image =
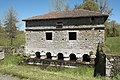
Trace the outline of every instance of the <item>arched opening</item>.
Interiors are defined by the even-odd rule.
[[[52,59],[51,53],[49,52],[46,53],[47,59]]]
[[[90,62],[90,56],[88,54],[84,54],[83,57],[83,61],[88,62]]]
[[[63,54],[62,53],[58,53],[58,60],[64,60]]]
[[[77,60],[76,55],[72,53],[71,55],[70,53],[70,61],[76,61]]]
[[[40,52],[36,52],[36,54],[35,52],[36,58],[40,58],[41,56],[40,57]]]

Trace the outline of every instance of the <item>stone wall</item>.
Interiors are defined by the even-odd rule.
[[[106,55],[106,76],[108,76],[112,77],[118,74],[119,72],[120,74],[120,55]]]
[[[58,53],[62,53],[64,56],[64,60],[69,60],[69,57],[71,53],[75,54],[78,60],[82,60],[82,56],[85,54],[91,55],[90,54],[90,52],[93,52],[94,56],[96,53],[97,46],[99,42],[103,42],[104,44],[104,30],[102,29],[97,29],[96,31],[96,27],[102,27],[100,28],[104,27],[104,25],[100,26],[102,25],[87,25],[89,26],[85,25],[87,26],[72,26],[66,27],[68,26],[63,26],[63,28],[61,29],[57,29],[54,27],[47,27],[46,30],[42,29],[44,30],[40,29],[44,27],[28,27],[25,29],[32,29],[28,31],[26,31],[26,53],[31,54],[29,53],[33,53],[40,52],[44,57],[48,51],[49,52],[51,53],[53,57],[52,59],[56,60],[57,58]],[[71,32],[76,32],[77,34],[77,40],[69,40],[69,35],[68,33]],[[46,40],[46,32],[52,32],[52,36],[53,36],[52,40]],[[86,28],[91,28],[88,31],[88,29],[86,30]],[[34,31],[34,29],[39,29],[36,31]],[[85,28],[85,29],[81,30],[81,28]],[[79,28],[77,29],[75,31],[75,28]],[[55,29],[53,30],[48,30],[50,29]]]
[[[103,48],[102,46],[101,50],[99,49],[100,50],[97,49],[96,57],[95,62],[94,76],[100,75],[103,76],[112,77],[118,74],[119,72],[120,74],[120,55],[109,55],[107,52],[107,55]]]

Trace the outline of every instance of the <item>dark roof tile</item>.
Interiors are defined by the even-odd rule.
[[[45,14],[37,16],[34,16],[30,18],[25,19],[22,21],[36,20],[50,19],[54,19],[67,18],[73,18],[82,17],[86,17],[99,16],[104,16],[108,17],[108,15],[102,14],[99,12],[91,11],[82,9],[78,9],[76,10],[72,10],[64,11],[60,11],[52,12]]]

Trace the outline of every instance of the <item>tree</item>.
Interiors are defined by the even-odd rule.
[[[64,10],[69,10],[69,8],[70,8],[68,4],[66,4],[64,8]]]
[[[83,3],[79,5],[75,5],[75,9],[82,9],[80,8],[94,11],[100,11],[102,13],[110,15],[113,9],[111,9],[108,5],[108,0],[83,0]]]
[[[84,9],[92,11],[99,11],[99,6],[96,2],[89,0],[86,1],[79,5],[75,5],[75,9]]]
[[[2,28],[2,24],[0,20],[0,30]]]
[[[52,10],[57,11],[59,11],[64,10],[69,8],[69,6],[64,3],[68,0],[50,0],[50,1],[52,4]]]
[[[120,27],[118,23],[115,21],[113,20],[105,23],[106,27],[106,36],[109,37],[114,37],[119,36],[119,31],[116,29]]]
[[[4,31],[2,22],[0,20],[0,33],[2,33]]]
[[[101,13],[107,14],[110,15],[113,9],[111,9],[108,5],[108,1],[106,0],[99,0],[98,2],[100,9]]]
[[[83,0],[83,2],[90,1],[98,2],[98,0]]]
[[[4,26],[5,26],[5,30],[9,39],[10,39],[10,44],[12,47],[13,43],[13,39],[16,37],[17,25],[18,19],[17,18],[15,9],[11,8],[10,7],[7,11],[7,13],[5,17]]]

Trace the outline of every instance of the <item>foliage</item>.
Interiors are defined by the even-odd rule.
[[[69,5],[64,3],[68,0],[50,0],[52,4],[51,3],[52,7],[51,6],[52,10],[56,11],[67,10],[69,9]]]
[[[106,31],[105,29],[107,37],[115,37],[119,36],[119,33],[115,27],[114,27],[110,29],[106,29]]]
[[[5,42],[3,42],[7,39],[4,38],[7,38],[6,33],[3,28],[1,21],[0,24],[0,46],[5,45]]]
[[[76,4],[75,9],[84,9],[92,11],[99,11],[99,7],[98,4],[93,1],[87,1],[79,5],[77,5]]]
[[[4,24],[3,22],[2,24],[0,20],[0,46],[5,46],[7,48],[12,45],[13,46],[17,46],[17,47],[25,44],[25,33],[22,31],[17,30],[18,26],[17,28],[17,22],[18,22],[15,10],[13,8],[9,8],[7,11],[7,15],[6,13]]]
[[[102,13],[110,15],[113,9],[111,9],[108,5],[108,0],[98,0],[98,2],[100,9],[101,13]]]
[[[120,28],[120,25],[115,21],[109,21],[108,23],[108,20],[105,24],[106,28],[105,32],[106,30],[106,36],[109,37],[115,37],[119,36],[120,31],[117,29]]]
[[[16,36],[16,38],[14,40],[13,46],[20,47],[18,46],[25,45],[25,32],[23,31],[17,31]]]
[[[16,65],[21,61],[22,61],[22,56],[9,54],[5,54],[5,58],[3,62],[5,62],[2,64],[7,65],[11,64]]]
[[[9,8],[6,15],[4,24],[5,26],[5,30],[7,33],[7,35],[11,42],[10,41],[12,47],[13,43],[13,40],[16,36],[17,27],[16,23],[18,22],[15,10],[13,8]]]
[[[82,9],[80,8],[89,10],[94,11],[100,11],[102,13],[110,15],[113,9],[111,9],[108,5],[108,0],[83,0],[83,3],[78,5],[75,5],[75,9]]]
[[[64,7],[64,10],[69,10],[70,7],[67,3]]]
[[[0,31],[2,28],[2,24],[0,20]]]
[[[13,42],[13,46],[16,46],[17,47],[21,45],[25,45],[25,32],[21,31],[16,30],[18,31],[16,33],[16,38],[13,39],[14,43]],[[6,47],[10,46],[10,42],[8,38],[7,39],[7,34],[6,33],[3,29],[1,30],[0,31],[0,46],[6,46]]]
[[[83,0],[83,2],[89,1],[93,1],[98,2],[98,0]]]

